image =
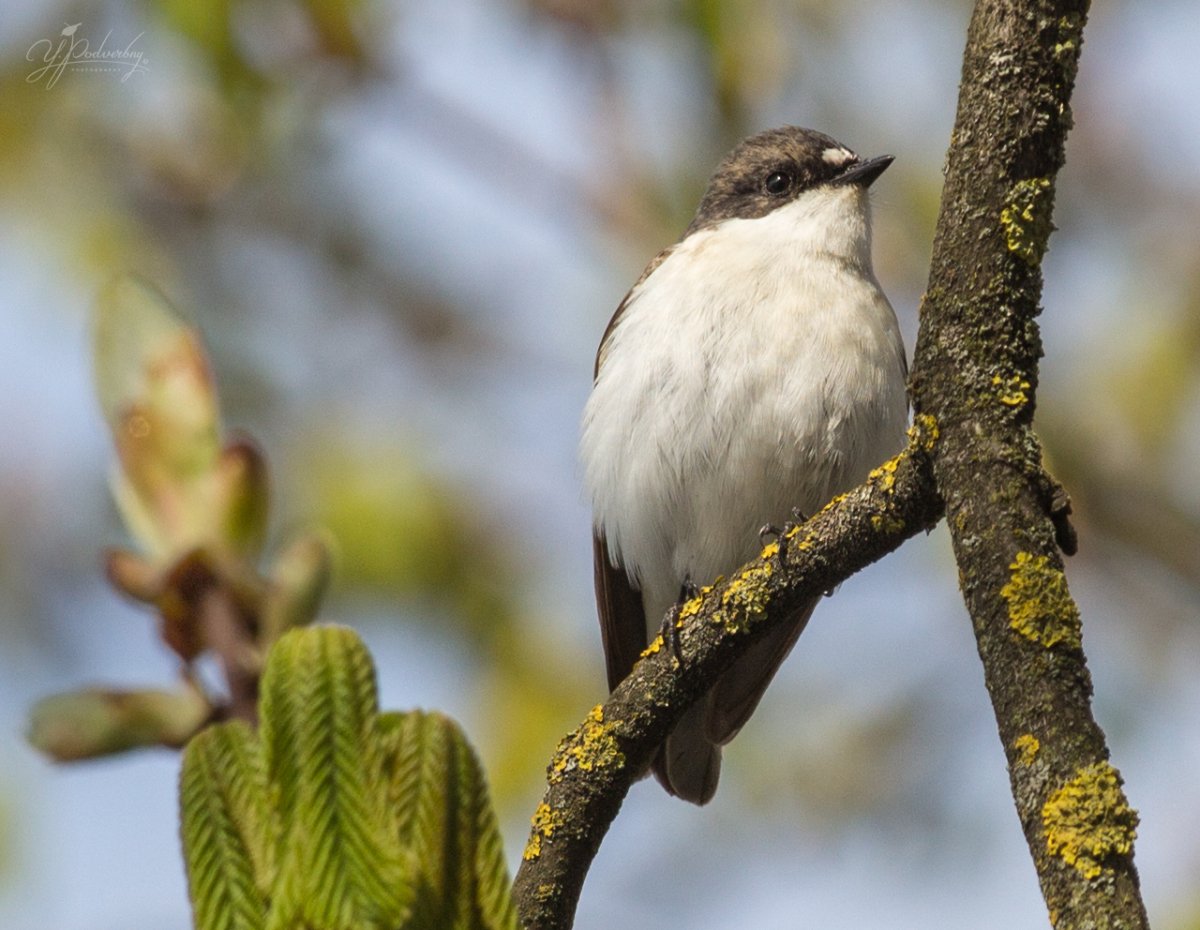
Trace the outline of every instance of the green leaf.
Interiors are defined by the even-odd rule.
[[[267,467],[262,453],[248,437],[240,436],[222,449],[214,467],[213,483],[214,511],[219,522],[215,529],[217,538],[229,546],[232,551],[248,559],[254,559],[261,553],[267,532],[268,504]]]
[[[184,756],[180,786],[182,830],[189,884],[197,930],[261,930],[266,921],[268,897],[274,875],[274,823],[269,810],[265,768],[259,744],[245,723],[235,722],[206,730],[190,742]]]
[[[168,691],[156,690],[118,690],[94,688],[53,695],[38,702],[31,711],[27,737],[32,745],[58,761],[70,761],[100,757],[146,746],[180,747],[204,724],[212,710],[204,696],[195,690]]]
[[[268,644],[273,642],[290,628],[307,625],[315,619],[330,580],[331,562],[328,544],[322,534],[305,534],[291,542],[277,557],[269,575],[270,588],[264,605],[262,641]]]
[[[279,812],[283,825],[280,850],[281,872],[268,927],[289,929],[298,924],[333,930],[397,927],[408,912],[410,887],[406,877],[410,863],[387,816],[378,754],[368,750],[378,739],[378,709],[373,666],[362,642],[349,630],[323,627],[289,633],[274,648],[263,680],[262,725],[268,772],[279,787]]]
[[[164,561],[213,537],[212,479],[219,455],[219,424],[215,388],[204,351],[197,334],[179,319],[164,296],[149,283],[134,277],[121,277],[103,291],[97,303],[94,334],[94,366],[97,393],[117,449],[121,469],[114,479],[114,494],[128,528],[152,554]]]
[[[179,319],[165,297],[150,284],[135,277],[122,277],[103,290],[95,309],[94,362],[97,393],[117,449],[121,470],[114,476],[114,494],[127,526],[161,568],[189,550],[207,546],[249,562],[259,556],[266,534],[268,505],[267,468],[260,450],[244,436],[222,448],[216,389],[199,335]]]
[[[520,930],[515,904],[511,896],[511,882],[507,868],[499,825],[487,788],[485,776],[473,750],[467,745],[472,771],[473,784],[471,792],[474,822],[473,827],[475,839],[473,861],[475,885],[475,907],[476,925],[487,930]]]
[[[412,927],[469,930],[516,930],[518,923],[509,892],[509,882],[499,830],[478,759],[456,723],[440,714],[415,711],[403,714],[386,714],[380,719],[385,743],[390,745],[387,764],[393,808],[402,841],[414,852],[419,872],[417,899]]]

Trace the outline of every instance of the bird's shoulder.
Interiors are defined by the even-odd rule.
[[[663,249],[650,261],[634,284],[625,295],[619,304],[603,333],[598,347],[595,362],[593,376],[597,377],[604,362],[613,332],[626,311],[632,300],[647,280],[676,250],[681,243],[677,242]]]

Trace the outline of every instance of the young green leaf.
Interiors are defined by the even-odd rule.
[[[187,688],[178,691],[148,690],[121,690],[93,688],[53,695],[39,701],[31,711],[27,736],[31,744],[57,761],[70,761],[95,758],[145,746],[182,746],[206,721],[212,709],[202,694]]]
[[[206,730],[190,742],[184,754],[180,786],[182,833],[197,930],[260,930],[265,926],[268,897],[274,877],[274,823],[269,809],[265,769],[257,740],[245,724],[235,722]]]
[[[114,479],[114,492],[128,528],[152,555],[164,560],[211,537],[214,516],[210,504],[212,477],[220,451],[217,399],[208,362],[197,334],[178,319],[165,297],[149,283],[134,277],[120,277],[102,292],[96,308],[94,336],[94,364],[97,393],[117,449],[121,469]]]
[[[362,642],[350,630],[322,627],[288,633],[274,647],[262,685],[262,731],[269,775],[279,786],[279,813],[283,827],[280,850],[281,872],[268,928],[282,928],[311,925],[326,930],[386,929],[399,926],[409,907],[408,859],[388,818],[378,755],[368,749],[378,740],[378,708],[373,666]]]
[[[483,773],[475,754],[456,723],[440,714],[415,711],[402,714],[385,714],[381,719],[384,745],[389,747],[387,762],[393,811],[402,841],[414,852],[418,870],[417,904],[414,909],[414,928],[454,928],[458,930],[516,930],[518,923],[509,893],[509,882],[498,828]]]
[[[323,535],[310,532],[294,540],[277,556],[269,574],[269,588],[264,604],[262,624],[262,641],[270,644],[291,628],[306,625],[315,619],[330,578],[331,562],[329,545]]]
[[[254,560],[260,555],[266,538],[269,499],[267,466],[262,453],[254,442],[245,436],[238,436],[222,449],[214,465],[212,490],[214,512],[220,521],[215,528],[216,537],[238,555],[248,560]]]

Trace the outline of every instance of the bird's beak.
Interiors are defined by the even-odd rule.
[[[894,155],[882,155],[850,165],[844,172],[833,179],[830,183],[835,184],[859,184],[865,188],[870,186],[894,160]]]

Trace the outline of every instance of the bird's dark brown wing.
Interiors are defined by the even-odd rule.
[[[629,673],[647,645],[644,613],[641,595],[632,585],[624,570],[609,563],[606,540],[601,532],[594,534],[594,572],[596,597],[610,690],[615,688]]]

